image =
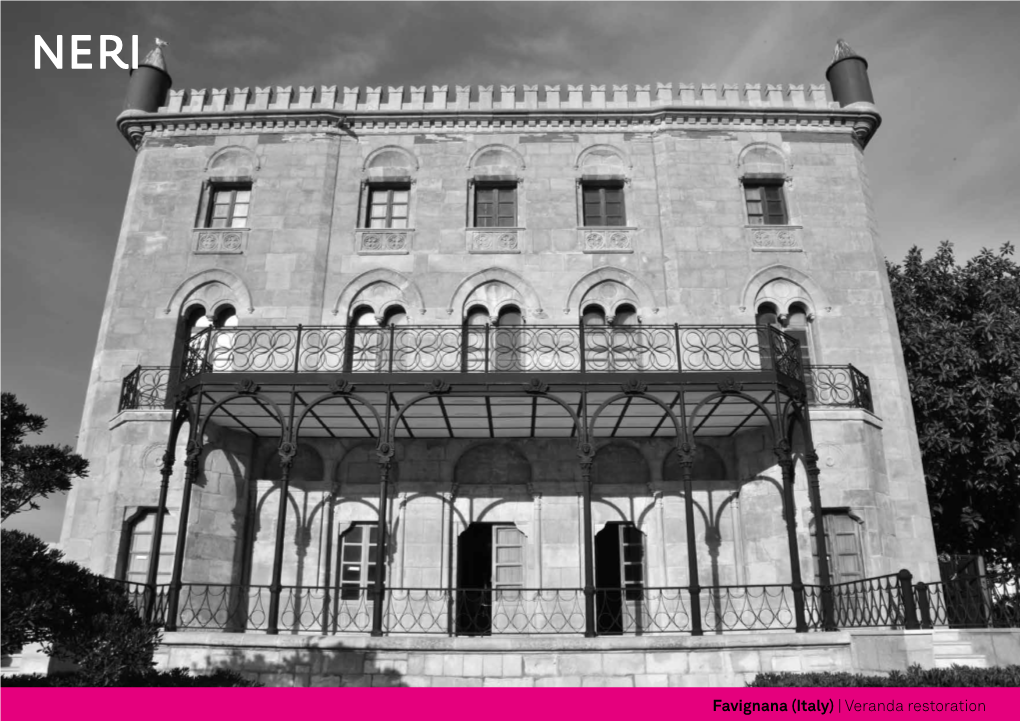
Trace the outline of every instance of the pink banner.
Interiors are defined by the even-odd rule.
[[[602,689],[240,689],[43,689],[9,688],[2,692],[2,709],[7,721],[67,721],[118,721],[180,721],[183,715],[196,715],[202,719],[293,719],[298,713],[327,719],[350,718],[352,714],[366,714],[382,719],[401,718],[416,721],[478,721],[479,715],[524,715],[528,721],[566,721],[579,718],[600,719],[608,717],[633,718],[635,714],[651,713],[668,720],[752,718],[839,717],[1017,719],[1020,690],[995,688],[867,688],[851,689],[803,688],[752,689],[744,688]]]

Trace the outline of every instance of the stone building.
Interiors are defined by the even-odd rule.
[[[890,595],[904,567],[920,579],[938,579],[932,529],[905,372],[863,156],[881,120],[871,98],[866,62],[840,43],[825,85],[715,85],[251,88],[174,91],[158,47],[134,73],[118,127],[137,154],[92,370],[78,450],[91,461],[91,477],[71,491],[61,542],[69,558],[134,585],[175,643],[219,660],[257,635],[262,654],[340,640],[365,656],[352,673],[366,683],[387,668],[410,679],[540,678],[541,661],[506,654],[524,647],[578,656],[545,677],[612,676],[600,653],[623,649],[642,662],[632,681],[724,680],[765,667],[849,667],[849,642],[841,635],[792,633],[846,627],[853,610],[835,590],[870,578]],[[712,648],[755,648],[757,667],[663,659],[676,648],[721,634]],[[469,649],[453,670],[429,657],[408,657],[400,634],[428,635],[436,652]],[[319,659],[308,674],[330,673]]]

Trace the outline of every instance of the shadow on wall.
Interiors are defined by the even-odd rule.
[[[409,687],[403,680],[407,669],[407,653],[353,649],[331,646],[330,648],[309,650],[303,649],[260,650],[235,648],[230,650],[209,652],[207,648],[201,650],[204,663],[198,660],[201,656],[196,652],[192,670],[197,673],[227,668],[268,687]],[[182,665],[174,662],[172,666]]]

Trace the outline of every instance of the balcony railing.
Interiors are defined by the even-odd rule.
[[[524,326],[506,327],[486,326],[404,326],[385,328],[343,328],[323,326],[277,326],[206,328],[191,338],[183,373],[185,379],[201,373],[321,372],[436,373],[570,372],[582,373],[775,370],[791,378],[802,380],[797,340],[773,328],[752,326],[666,326],[612,327]]]
[[[809,402],[814,406],[860,408],[874,412],[869,378],[852,365],[843,366],[829,365],[812,365],[805,367],[804,373]]]
[[[167,407],[167,399],[169,383],[171,376],[171,368],[166,366],[138,366],[123,379],[119,407],[119,411],[145,409],[162,409]]]
[[[863,628],[1020,627],[1020,578],[988,576],[928,584],[913,584],[909,571],[829,586],[804,585],[802,597],[807,630]],[[540,589],[528,588],[485,589],[392,587],[384,589],[381,633],[388,635],[408,634],[485,636],[512,635],[581,634],[585,632],[585,593],[581,588]],[[701,586],[697,605],[693,604],[689,587],[594,588],[595,631],[599,635],[625,635],[707,633],[796,630],[797,593],[790,584]],[[369,634],[372,630],[375,600],[374,588],[283,586],[280,592],[279,632],[295,634]],[[270,586],[184,583],[179,596],[176,627],[181,630],[240,632],[269,630]],[[165,626],[168,610],[168,586],[162,583],[151,590],[145,584],[118,582],[143,616],[150,607],[154,623]],[[825,619],[826,598],[831,608],[830,620]],[[691,608],[700,608],[700,617],[694,620]]]

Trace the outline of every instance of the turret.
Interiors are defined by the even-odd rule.
[[[830,85],[832,97],[842,107],[862,102],[874,104],[873,97],[868,75],[868,63],[864,58],[856,54],[852,49],[843,39],[838,39],[832,61],[825,74]]]
[[[148,53],[137,69],[132,70],[125,101],[124,109],[155,113],[160,106],[164,105],[172,81],[167,69],[162,49],[167,43],[156,37],[156,47]]]

